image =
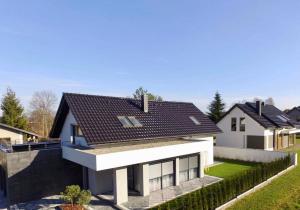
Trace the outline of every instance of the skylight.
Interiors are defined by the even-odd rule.
[[[200,125],[201,123],[193,116],[188,117],[192,120],[195,125]]]
[[[141,127],[142,125],[139,120],[138,120],[134,117],[133,116],[129,116],[128,118],[132,124],[136,127]]]
[[[123,127],[133,127],[133,125],[129,120],[127,117],[123,116],[118,116],[119,121],[122,123]]]
[[[119,121],[122,123],[123,127],[142,127],[142,125],[139,120],[138,120],[133,116],[118,116]]]
[[[289,120],[288,118],[282,115],[277,115],[277,119],[278,117],[281,121],[286,122]]]

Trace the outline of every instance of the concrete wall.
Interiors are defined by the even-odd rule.
[[[288,155],[288,153],[284,152],[272,151],[268,151],[256,149],[244,149],[236,148],[224,147],[220,147],[216,146],[215,148],[214,146],[214,157],[221,158],[232,159],[245,161],[258,162],[270,162],[276,159],[281,158],[282,158]]]
[[[111,170],[98,171],[98,172],[91,169],[88,169],[88,182],[89,188],[92,193],[93,194],[97,195],[102,193],[111,192],[113,191],[113,170],[109,169]]]
[[[18,132],[14,132],[10,130],[2,128],[0,128],[0,139],[3,138],[10,138],[11,142],[11,144],[22,144],[23,142],[23,134]]]
[[[77,123],[75,119],[73,114],[72,114],[70,110],[65,120],[62,130],[60,134],[60,137],[62,145],[70,145],[72,141],[72,130],[71,125],[77,125]],[[86,141],[84,137],[75,137],[75,143],[83,146],[87,146],[87,145]]]
[[[4,153],[7,161],[7,166],[6,170],[7,174],[7,197],[9,204],[13,204],[43,198],[41,197],[57,194],[64,190],[67,185],[74,184],[82,185],[82,168],[81,166],[66,160],[62,159],[62,153],[61,149],[51,149],[47,150],[40,150],[11,153]]]
[[[217,125],[223,132],[224,133],[217,134],[216,137],[216,146],[236,147],[237,148],[246,148],[247,143],[246,141],[246,137],[247,135],[258,136],[264,136],[265,134],[265,128],[263,127],[237,107],[236,107],[219,122],[218,121]],[[233,118],[234,116],[237,120],[237,130],[235,131],[231,131],[231,118]],[[245,118],[245,132],[241,132],[239,124],[240,124],[240,120],[241,116]],[[266,134],[266,135],[269,134],[269,130]]]

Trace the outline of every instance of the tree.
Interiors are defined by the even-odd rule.
[[[15,92],[11,89],[7,87],[7,91],[4,95],[2,99],[1,104],[2,115],[1,122],[10,126],[12,126],[21,129],[27,129],[27,119],[24,113],[24,109],[19,100],[16,96]]]
[[[213,100],[208,107],[209,112],[207,113],[209,117],[212,121],[216,122],[221,118],[225,111],[225,102],[224,104],[220,94],[217,92],[216,92]]]
[[[61,192],[61,199],[68,203],[72,206],[75,204],[81,205],[86,205],[90,203],[91,197],[91,192],[88,190],[81,190],[80,186],[78,185],[69,185],[71,186],[67,186],[64,192]]]
[[[163,101],[163,98],[161,96],[152,94],[153,93],[149,93],[148,90],[144,89],[142,88],[144,87],[140,87],[134,92],[133,97],[135,99],[141,99],[141,96],[145,94],[149,95],[148,96],[149,101],[150,100],[157,101]]]
[[[54,119],[55,113],[55,108],[57,100],[57,98],[55,94],[51,91],[38,91],[40,92],[35,92],[32,97],[30,104],[30,118],[29,116],[31,130],[41,135],[42,136],[47,137],[51,128]]]
[[[265,100],[265,104],[271,105],[275,106],[275,103],[273,98],[271,97],[270,97]]]

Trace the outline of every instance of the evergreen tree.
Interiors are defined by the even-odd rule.
[[[6,93],[3,97],[1,102],[1,106],[2,114],[1,123],[7,124],[7,125],[22,129],[27,129],[27,120],[24,114],[24,109],[20,102],[17,98],[15,92],[9,88],[7,88],[7,92]]]
[[[221,118],[225,111],[225,102],[224,104],[220,94],[217,91],[214,97],[214,98],[214,99],[210,104],[208,108],[209,110],[209,112],[207,113],[209,117],[212,121],[216,122]]]

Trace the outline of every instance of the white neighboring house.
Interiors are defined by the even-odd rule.
[[[213,164],[213,135],[220,132],[217,126],[205,115],[191,103],[175,102],[162,102],[148,101],[146,94],[141,100],[125,98],[64,93],[50,135],[55,138],[60,137],[63,151],[63,158],[83,166],[83,185],[96,195],[113,192],[114,202],[120,204],[128,201],[128,191],[134,191],[146,197],[151,192],[175,185],[204,176],[204,167]]]
[[[22,144],[28,141],[29,140],[34,140],[40,137],[38,136],[40,135],[31,132],[13,127],[2,123],[0,123],[0,144],[13,145],[18,144]]]
[[[221,146],[243,148],[249,148],[269,150],[276,150],[288,147],[295,143],[295,133],[299,132],[300,123],[290,119],[288,115],[272,105],[264,105],[263,102],[258,101],[255,103],[235,104],[219,121],[217,125],[224,133],[217,134],[216,143],[217,146]]]

